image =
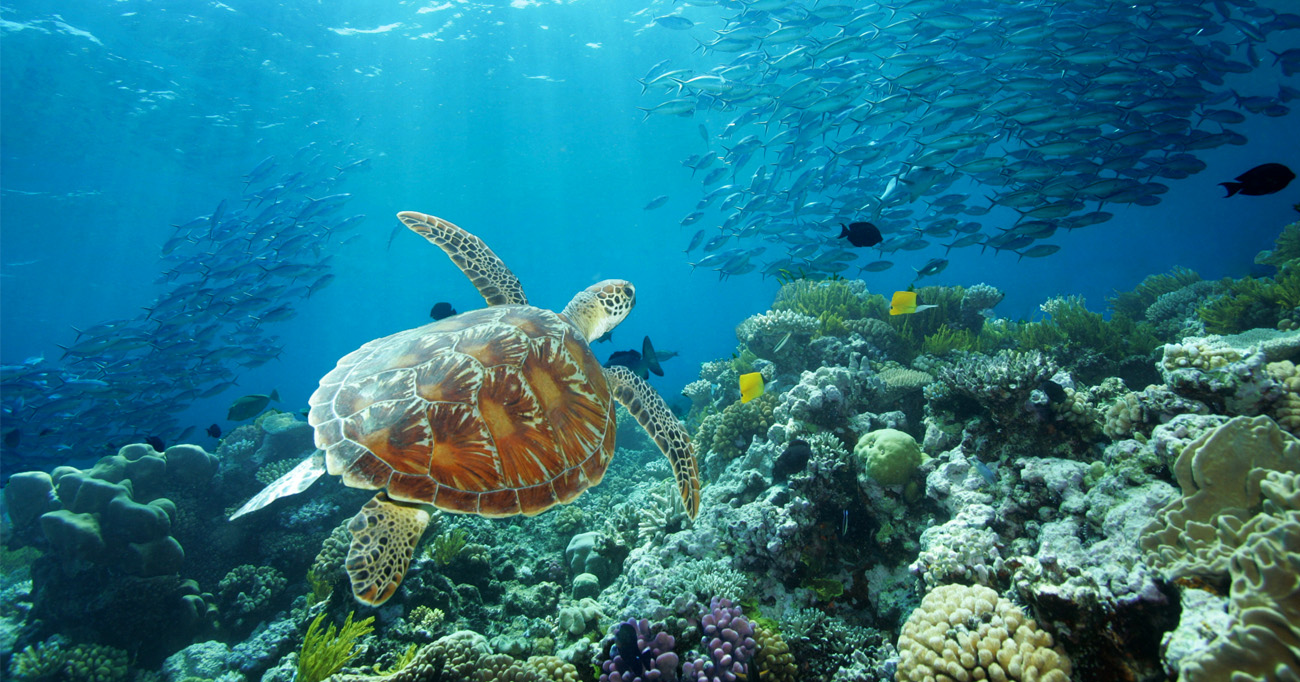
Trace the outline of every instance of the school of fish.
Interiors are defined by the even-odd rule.
[[[84,451],[88,444],[109,448],[152,438],[167,445],[190,437],[196,426],[182,427],[175,416],[196,400],[213,397],[234,387],[241,373],[278,357],[284,350],[272,326],[295,316],[297,303],[331,284],[330,251],[360,235],[352,232],[364,221],[364,215],[347,215],[344,209],[351,195],[334,191],[347,175],[368,168],[369,158],[357,158],[345,143],[311,143],[284,159],[269,156],[244,175],[242,195],[221,201],[214,211],[179,224],[161,247],[161,273],[156,282],[167,289],[134,318],[112,320],[74,331],[60,358],[35,357],[0,368],[0,408],[5,426],[3,437],[4,475],[47,460],[96,457],[109,453]]]
[[[1198,151],[1248,142],[1236,129],[1249,115],[1286,116],[1300,91],[1282,81],[1300,70],[1300,48],[1282,49],[1277,36],[1300,29],[1300,14],[1267,0],[1009,2],[1005,0],[915,0],[845,4],[790,0],[689,0],[654,25],[691,32],[712,68],[674,68],[671,60],[660,61],[640,81],[644,93],[662,97],[644,115],[696,116],[707,150],[682,161],[703,184],[703,197],[680,225],[699,226],[686,247],[690,265],[727,275],[826,276],[856,268],[856,273],[888,271],[899,252],[928,252],[917,277],[943,270],[952,250],[979,246],[981,252],[1014,252],[1018,259],[1050,256],[1060,250],[1052,235],[1109,221],[1114,206],[1154,206],[1169,188],[1165,181],[1185,178],[1207,168]],[[839,239],[841,224],[871,222],[884,238],[869,250]],[[1246,76],[1262,69],[1268,77],[1247,81]],[[661,195],[645,207],[656,208],[669,200]]]

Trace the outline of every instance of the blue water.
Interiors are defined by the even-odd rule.
[[[244,175],[270,154],[290,173],[293,151],[315,142],[329,165],[370,158],[368,171],[346,174],[330,191],[351,193],[344,215],[366,214],[356,240],[320,244],[336,281],[310,298],[291,301],[298,317],[266,327],[285,349],[279,360],[239,373],[237,386],[178,415],[179,426],[219,423],[231,398],[278,388],[287,410],[300,406],[335,360],[369,339],[424,323],[431,304],[446,299],[462,310],[481,305],[474,291],[440,253],[410,233],[393,234],[398,210],[416,210],[448,218],[484,238],[521,278],[532,303],[557,310],[579,289],[604,277],[626,277],[638,287],[638,307],[597,355],[636,347],[647,334],[659,349],[681,351],[654,383],[668,396],[696,377],[699,363],[732,353],[736,323],[768,307],[778,284],[755,273],[723,281],[711,270],[691,270],[682,251],[695,228],[677,225],[703,193],[682,160],[707,149],[698,127],[717,132],[736,113],[702,110],[691,117],[644,116],[636,107],[651,107],[672,95],[642,94],[636,80],[661,60],[704,71],[732,57],[695,50],[731,9],[685,6],[696,27],[675,32],[649,23],[675,6],[614,3],[214,3],[207,2],[64,2],[55,15],[44,3],[12,2],[3,9],[2,198],[0,205],[0,354],[7,365],[38,355],[54,361],[79,329],[108,319],[136,317],[161,291],[159,249],[176,224],[210,213],[224,199],[238,202]],[[1263,161],[1300,166],[1300,114],[1253,116],[1236,129],[1250,142],[1197,153],[1209,167],[1186,179],[1165,181],[1171,188],[1157,207],[1111,206],[1115,220],[1054,238],[1062,251],[1040,261],[959,249],[933,284],[991,283],[1009,294],[996,312],[1013,318],[1032,317],[1046,297],[1078,293],[1100,311],[1108,294],[1180,264],[1211,278],[1248,273],[1252,258],[1295,216],[1296,186],[1274,196],[1222,198],[1220,183]],[[864,276],[873,292],[904,288],[920,265],[942,253],[935,245],[922,252],[893,254],[894,270]],[[1252,74],[1227,76],[1241,90],[1272,95],[1285,80],[1264,52],[1263,65]],[[1274,32],[1267,47],[1280,52],[1300,41],[1295,30]],[[658,194],[671,197],[660,209],[642,210]]]

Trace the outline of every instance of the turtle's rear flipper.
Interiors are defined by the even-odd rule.
[[[274,481],[248,501],[229,517],[231,520],[260,509],[278,499],[304,491],[314,483],[326,470],[323,453],[318,449],[314,454]]]
[[[381,490],[349,522],[348,529],[353,538],[345,564],[350,578],[354,595],[359,602],[373,606],[379,606],[388,600],[400,584],[410,564],[415,547],[430,521],[430,514],[420,507],[395,503]]]
[[[647,383],[626,367],[617,365],[605,368],[604,372],[614,398],[623,405],[645,430],[669,461],[686,511],[692,520],[697,516],[700,502],[700,487],[697,463],[692,443],[687,432],[674,416],[661,396]]]

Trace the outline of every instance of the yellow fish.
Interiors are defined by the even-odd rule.
[[[740,375],[739,380],[739,385],[742,403],[746,403],[753,399],[762,395],[764,391],[764,382],[761,374],[757,372]]]
[[[910,314],[929,309],[939,307],[933,304],[923,305],[918,305],[916,292],[912,291],[896,291],[892,296],[889,314],[891,315]]]

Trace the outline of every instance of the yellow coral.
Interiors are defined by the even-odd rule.
[[[755,629],[755,639],[758,644],[758,648],[754,658],[754,662],[758,678],[770,682],[797,682],[798,668],[786,642],[776,630],[767,627],[760,623]]]
[[[944,585],[934,589],[925,597],[903,627],[898,644],[900,659],[896,677],[899,682],[929,682],[937,679],[968,680],[1066,682],[1070,679],[1071,663],[1060,647],[1054,647],[1051,635],[1041,629],[1017,607],[991,589],[983,586]]]

